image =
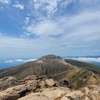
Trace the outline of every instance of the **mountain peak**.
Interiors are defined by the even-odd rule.
[[[47,60],[61,60],[63,59],[59,56],[57,56],[52,54],[50,55],[46,55],[40,58],[39,60],[44,60],[42,61]]]

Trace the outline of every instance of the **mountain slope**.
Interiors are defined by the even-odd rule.
[[[78,61],[75,60],[63,59],[61,57],[53,55],[46,55],[35,61],[29,62],[16,67],[8,68],[9,69],[0,70],[0,76],[1,78],[5,76],[14,76],[18,78],[18,79],[22,79],[30,75],[44,76],[48,78],[51,77],[56,80],[60,81],[67,80],[69,84],[73,87],[77,89],[85,86],[91,84],[99,84],[100,80],[100,75],[99,71],[95,71],[99,69],[100,68],[94,65]]]
[[[33,74],[41,76],[42,75],[46,75],[48,77],[54,77],[55,75],[56,79],[58,75],[60,79],[61,77],[62,76],[66,74],[66,71],[71,70],[78,70],[78,68],[74,66],[73,66],[70,64],[65,62],[65,60],[58,56],[52,55],[47,55],[45,56],[44,56],[39,59],[38,60],[26,63],[20,66],[10,68],[3,70],[0,71],[0,77],[8,76],[11,75],[15,76],[19,78],[23,78],[29,75],[32,75]]]
[[[24,75],[24,77],[29,74],[28,71],[29,73],[30,71],[30,74],[34,74],[40,76],[44,75],[48,77],[52,77],[56,79],[60,79],[66,75],[67,74],[66,71],[71,70],[77,70],[78,68],[74,66],[73,66],[70,64],[65,62],[64,59],[61,58],[61,57],[53,55],[48,55],[44,56],[37,60],[33,62],[31,62],[25,66],[28,66],[20,73],[19,74],[19,75],[22,79]]]
[[[100,67],[93,64],[88,63],[76,60],[70,59],[65,59],[66,62],[71,64],[72,65],[76,66],[80,68],[88,69],[92,70],[96,72],[99,72],[100,74]]]

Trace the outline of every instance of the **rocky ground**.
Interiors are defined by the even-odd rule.
[[[55,81],[51,78],[48,79],[44,76],[39,77],[32,75],[30,76],[29,76],[21,80],[19,80],[14,77],[10,77],[10,76],[2,78],[1,80],[0,78],[0,100],[100,100],[100,86],[98,85],[89,85],[86,87],[82,88],[78,90],[75,90],[73,89],[69,86],[68,85],[67,81],[65,80],[61,82],[59,82]]]

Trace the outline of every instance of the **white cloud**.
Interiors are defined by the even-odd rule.
[[[57,11],[57,0],[52,1],[54,0],[49,0],[47,3],[49,4],[45,7],[43,8],[45,9],[42,9],[47,11],[47,16],[50,17]]]
[[[74,42],[73,43],[80,46],[81,45],[86,45],[86,43],[89,47],[92,43],[92,47],[93,46],[92,42],[93,43],[95,44],[97,40],[97,44],[100,39],[100,30],[98,26],[100,25],[100,12],[98,11],[96,12],[84,12],[80,13],[77,15],[70,17],[65,17],[67,18],[62,17],[61,24],[63,28],[62,28],[66,34],[65,34],[63,39],[67,42],[66,40],[69,38],[70,43]]]
[[[92,10],[95,6],[95,10],[98,6],[99,7],[100,0],[32,0],[28,1],[30,2],[30,8],[33,8],[30,10],[34,12],[34,10],[35,8],[36,12],[43,14],[45,15],[43,16],[47,15],[48,18],[52,18],[52,17],[55,13],[55,12],[59,11],[58,12],[62,11],[63,12],[65,10],[66,14],[67,14],[68,11],[66,10],[69,10],[73,7],[74,10],[75,9],[79,9],[76,11],[84,10],[82,9],[88,8],[86,9],[91,9]],[[70,8],[67,9],[62,9],[63,8],[67,8],[67,5],[68,7],[70,5],[70,7]],[[72,4],[74,5],[72,7],[72,5],[69,4],[73,3]],[[78,7],[80,8],[77,8]]]
[[[35,24],[37,25],[32,24],[32,25],[27,27],[26,30],[32,34],[34,34],[38,36],[42,36],[43,35],[47,36],[54,35],[58,35],[64,32],[63,31],[62,29],[61,31],[59,24],[56,23],[56,22],[49,20],[43,20],[45,21],[40,21],[42,22]]]
[[[37,59],[26,59],[28,60],[20,59],[15,59],[13,60],[6,60],[3,62],[8,63],[24,63],[32,61],[35,61]]]
[[[75,0],[65,0],[65,1],[61,3],[62,8],[63,7],[67,7],[70,3],[77,1]]]
[[[7,61],[3,61],[6,63],[13,63],[13,60],[5,60]]]
[[[46,37],[45,39],[45,37],[30,39],[26,38],[28,39],[20,38],[6,37],[2,36],[1,38],[0,36],[0,51],[1,55],[0,56],[3,57],[19,57],[17,58],[22,57],[33,57],[42,56],[44,54],[48,54],[47,51],[51,51],[51,49],[55,47],[55,44],[56,40],[51,38],[51,39]],[[48,42],[45,42],[46,41]]]
[[[29,22],[29,17],[26,17],[25,20],[25,24],[26,26]]]
[[[56,19],[51,19],[45,18],[42,20],[40,20],[35,22],[35,20],[31,20],[30,24],[29,26],[25,26],[24,29],[26,29],[26,31],[25,35],[29,36],[27,37],[35,36],[39,36],[35,42],[36,44],[36,45],[41,41],[41,43],[42,44],[37,46],[43,47],[43,48],[46,53],[49,49],[50,50],[56,54],[58,52],[59,52],[64,55],[85,55],[83,54],[88,55],[92,53],[93,55],[97,54],[96,55],[100,53],[100,47],[98,43],[100,42],[100,27],[99,29],[100,23],[100,11],[90,11],[84,10],[84,11],[79,13],[72,16],[67,15],[61,16],[56,17]],[[43,52],[41,49],[41,48],[38,49],[42,51]],[[40,41],[37,41],[37,40],[41,40]]]
[[[35,11],[36,10],[38,10],[41,6],[41,4],[34,4]]]
[[[0,0],[1,3],[6,4],[8,4],[12,1],[8,0]]]
[[[52,19],[48,19],[46,18],[41,21],[40,21],[36,23],[33,21],[29,22],[31,23],[30,26],[26,26],[25,28],[27,32],[31,35],[44,36],[44,35],[47,36],[60,35],[64,35],[64,39],[67,40],[67,38],[70,38],[70,40],[73,35],[76,40],[78,39],[79,41],[80,39],[86,41],[90,41],[98,39],[99,41],[100,37],[99,36],[100,30],[99,25],[100,27],[100,11],[92,12],[90,12],[84,11],[76,15],[72,16],[61,16],[53,20]],[[28,35],[29,37],[29,34]]]
[[[22,4],[16,4],[12,6],[18,8],[20,8],[18,9],[24,10],[24,5]]]
[[[55,0],[36,0],[38,1],[34,0],[33,0],[34,4],[33,2],[34,6],[35,11],[36,10],[39,10],[46,11],[47,17],[51,17],[57,10],[57,2],[59,1]]]
[[[80,57],[78,58],[71,58],[73,59],[86,62],[93,62],[100,63],[100,57],[98,58],[90,58]]]
[[[78,3],[87,5],[96,4],[100,1],[98,0],[78,0],[80,1],[76,0],[66,0],[62,1],[60,0],[61,4],[62,7],[67,7],[69,4],[74,3]],[[59,1],[59,0],[58,0],[58,1]]]
[[[78,2],[88,4],[94,3],[94,4],[100,1],[98,0],[81,0]]]

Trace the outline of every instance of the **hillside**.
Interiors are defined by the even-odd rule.
[[[71,69],[77,70],[78,68],[74,66],[73,66],[70,64],[65,62],[65,60],[58,56],[52,55],[46,55],[48,56],[44,56],[35,61],[30,62],[23,64],[20,66],[10,68],[6,69],[0,71],[0,77],[8,76],[11,75],[19,78],[23,78],[29,75],[32,75],[33,74],[41,76],[42,75],[46,75],[48,77],[54,77],[55,75],[56,79],[58,75],[60,75],[59,78],[60,78],[64,75],[65,75],[67,70],[73,70]]]
[[[89,69],[93,71],[98,72],[100,73],[100,67],[93,64],[88,63],[76,60],[70,59],[65,59],[66,62],[71,64],[72,65],[76,66],[80,68]]]

